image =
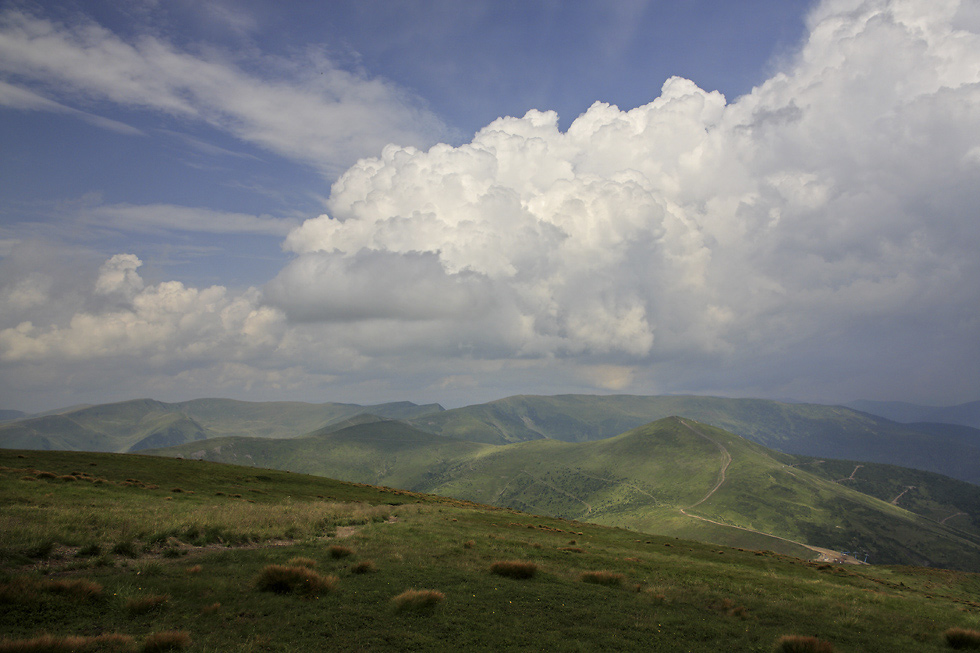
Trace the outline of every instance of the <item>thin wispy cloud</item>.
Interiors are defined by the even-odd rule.
[[[151,110],[186,120],[200,121],[278,155],[308,163],[332,176],[368,152],[378,151],[389,142],[429,145],[444,132],[443,124],[406,91],[383,80],[340,69],[323,53],[311,51],[293,60],[269,57],[249,61],[224,52],[191,53],[149,34],[128,41],[94,22],[66,24],[11,9],[0,15],[0,71],[8,76],[7,83],[30,92],[33,84],[76,102],[99,101],[137,110]]]

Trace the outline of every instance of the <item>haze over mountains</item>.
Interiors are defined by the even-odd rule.
[[[141,452],[281,469],[448,496],[532,512],[750,548],[773,549],[805,557],[823,549],[863,552],[877,562],[949,566],[980,571],[980,432],[969,425],[933,422],[905,424],[847,407],[696,396],[565,395],[557,396],[518,396],[456,409],[399,402],[369,406],[335,403],[270,402],[258,403],[209,398],[171,404],[147,399],[68,409],[0,424],[0,446],[7,448]],[[949,420],[971,417],[970,405],[935,413]],[[900,406],[910,415],[916,407]]]

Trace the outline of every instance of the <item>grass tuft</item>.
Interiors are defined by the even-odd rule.
[[[581,581],[596,584],[607,586],[621,586],[626,578],[623,574],[609,571],[587,571],[581,573],[579,577]]]
[[[185,631],[172,630],[170,631],[163,631],[151,634],[145,639],[141,650],[142,653],[160,653],[168,651],[172,651],[181,650],[190,646],[191,642],[190,635]]]
[[[774,647],[774,653],[833,653],[833,647],[830,643],[811,636],[788,635],[784,635],[777,640]]]
[[[133,638],[125,635],[110,633],[97,636],[76,636],[60,637],[44,634],[30,639],[14,640],[6,639],[0,640],[0,653],[135,653],[136,647]]]
[[[957,649],[980,649],[980,631],[976,630],[954,627],[947,630],[943,633],[943,637],[946,643],[950,648]]]
[[[502,576],[515,579],[528,579],[534,577],[538,570],[535,563],[528,561],[514,561],[498,561],[493,563],[490,569],[492,573]]]
[[[131,615],[136,615],[145,614],[162,608],[169,599],[169,595],[163,594],[129,599],[126,603],[126,610]]]
[[[298,567],[315,568],[317,564],[316,560],[308,557],[296,556],[287,561],[287,566]]]
[[[351,572],[355,574],[362,574],[377,572],[377,567],[372,560],[364,560],[359,562],[352,567]]]
[[[103,588],[99,583],[90,580],[82,579],[61,579],[57,580],[44,581],[43,588],[50,592],[67,595],[71,597],[84,600],[93,598],[101,595]]]
[[[256,580],[256,587],[261,591],[267,591],[282,594],[294,592],[307,595],[333,591],[340,580],[334,575],[323,576],[306,567],[278,565],[267,565]]]
[[[392,601],[398,611],[415,610],[421,611],[426,610],[432,610],[437,605],[443,601],[445,597],[444,593],[434,590],[421,590],[409,589],[394,597]]]

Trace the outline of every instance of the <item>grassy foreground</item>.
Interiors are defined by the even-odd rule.
[[[782,636],[811,637],[830,644],[834,651],[952,651],[943,633],[958,627],[967,641],[980,625],[980,575],[913,567],[832,566],[761,551],[740,550],[485,507],[453,500],[276,471],[129,455],[0,450],[0,651],[300,651],[345,650],[772,651]]]

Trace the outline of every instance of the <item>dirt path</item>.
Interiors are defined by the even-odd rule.
[[[856,474],[859,469],[864,466],[860,464],[857,464],[849,477],[844,478],[835,480],[834,482],[838,483],[849,480],[854,480]]]
[[[911,490],[916,489],[916,486],[906,486],[906,489],[893,499],[889,502],[896,506],[900,498]]]
[[[722,454],[723,463],[719,475],[719,479],[716,485],[704,496],[698,501],[686,508],[693,508],[707,500],[725,483],[727,471],[732,461],[732,457],[726,448],[719,442],[693,427],[682,419],[680,422],[687,428],[699,436],[714,444],[718,447]],[[682,507],[681,512],[686,514]]]
[[[940,521],[939,523],[944,525],[946,521],[954,517],[967,515],[967,513],[962,512],[958,512],[948,516]]]
[[[817,560],[823,562],[841,559],[841,554],[836,551],[811,545],[749,528],[724,523],[686,512],[690,509],[694,508],[707,500],[725,483],[727,471],[732,461],[732,457],[726,448],[719,442],[695,428],[682,419],[680,423],[696,434],[716,445],[722,453],[722,463],[717,484],[705,495],[695,503],[685,508],[678,508],[679,512],[688,517],[721,526],[761,535],[785,542],[801,546],[818,554]]]

